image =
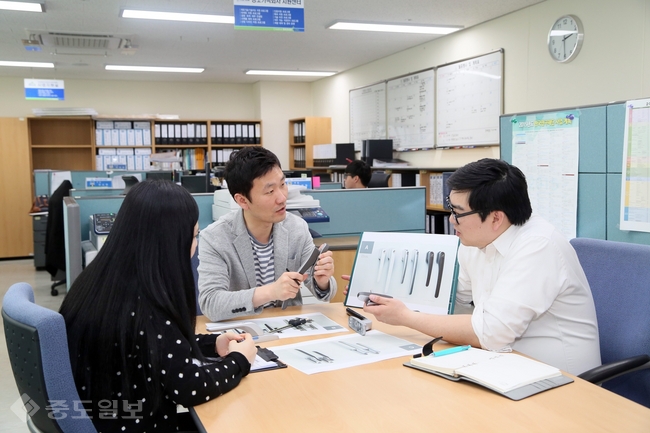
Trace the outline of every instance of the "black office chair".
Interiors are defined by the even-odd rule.
[[[58,291],[55,287],[66,284],[65,273],[66,269],[65,248],[65,238],[63,208],[63,198],[69,196],[69,193],[73,186],[70,181],[64,180],[49,198],[48,217],[46,228],[45,253],[45,268],[52,277],[54,282],[51,286],[51,296],[58,296]]]
[[[138,178],[132,175],[123,175],[122,178],[125,184],[125,186],[124,190],[122,194],[125,195],[128,193],[131,188],[139,182]]]
[[[388,182],[391,176],[391,173],[379,172],[372,172],[372,176],[367,188],[372,188],[389,187]]]

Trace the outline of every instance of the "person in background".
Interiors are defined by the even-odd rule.
[[[345,189],[367,188],[372,176],[371,168],[364,161],[356,160],[346,166],[344,174],[344,185]]]
[[[380,305],[363,307],[382,322],[409,327],[432,336],[442,336],[446,342],[462,345],[469,345],[493,351],[517,351],[576,375],[601,364],[597,321],[594,303],[588,282],[574,250],[564,235],[540,216],[533,215],[524,174],[516,167],[498,159],[484,159],[462,166],[447,180],[451,192],[447,200],[455,230],[461,244],[458,252],[459,272],[456,302],[462,306],[474,305],[472,313],[443,316],[410,311],[401,301],[372,295],[369,299]]]
[[[199,301],[201,310],[214,322],[242,315],[258,314],[265,308],[287,305],[302,305],[300,287],[303,283],[318,301],[328,302],[335,295],[337,287],[333,277],[334,263],[331,250],[321,254],[311,272],[304,274],[296,272],[311,255],[315,247],[306,222],[301,218],[286,211],[288,188],[278,159],[273,153],[263,147],[253,146],[244,148],[232,154],[226,166],[224,175],[230,193],[240,209],[225,215],[202,231],[199,246]]]
[[[192,196],[182,187],[168,181],[148,180],[136,185],[127,193],[107,240],[96,257],[75,280],[60,309],[66,324],[71,362],[76,386],[83,403],[99,432],[116,432],[195,431],[196,427],[187,413],[177,414],[177,405],[192,406],[206,402],[236,387],[249,372],[257,351],[249,334],[195,335],[196,315],[196,300],[191,260],[197,246],[198,224],[198,207]]]

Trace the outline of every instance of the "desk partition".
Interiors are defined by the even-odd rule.
[[[309,195],[320,201],[320,205],[330,217],[330,221],[322,223],[309,223],[310,228],[324,236],[357,236],[366,231],[425,233],[426,193],[426,187],[404,187],[402,188],[379,188],[367,189],[315,190],[309,191]]]
[[[118,213],[125,196],[86,196],[84,197],[66,197],[64,201],[64,213],[66,248],[66,278],[68,290],[82,269],[81,241],[89,240],[89,232],[90,228],[89,217],[97,213]],[[212,212],[213,194],[209,193],[192,194],[199,208],[199,228],[203,229],[212,223]]]

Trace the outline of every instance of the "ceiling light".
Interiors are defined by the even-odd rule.
[[[0,61],[0,66],[23,67],[46,68],[54,68],[54,63],[44,62],[28,62],[8,61]]]
[[[331,76],[336,74],[336,72],[302,71],[292,71],[270,70],[250,70],[246,71],[246,75],[262,75],[285,76],[303,76],[326,77]]]
[[[374,31],[381,32],[411,33],[424,34],[437,34],[446,35],[462,29],[462,27],[454,26],[434,26],[412,25],[377,24],[371,23],[338,22],[337,22],[329,26],[328,29],[343,30]]]
[[[34,12],[44,12],[43,4],[39,3],[31,3],[11,1],[0,1],[0,9],[5,10],[25,11]]]
[[[127,71],[150,72],[170,72],[193,73],[202,73],[204,70],[204,68],[195,68],[173,67],[161,67],[139,66],[112,65],[106,65],[104,70]]]
[[[135,10],[125,9],[121,11],[120,16],[124,18],[131,18],[146,19],[175,21],[196,22],[216,23],[227,24],[234,24],[234,16],[200,14],[178,13]]]

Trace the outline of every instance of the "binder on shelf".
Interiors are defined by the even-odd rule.
[[[224,144],[223,125],[224,124],[217,124],[216,127],[216,143],[219,144]]]
[[[172,144],[181,144],[182,142],[181,125],[179,124],[175,124],[173,125],[174,131],[174,143]]]
[[[247,144],[256,144],[256,139],[255,124],[252,124],[248,125],[248,131],[249,143]]]
[[[258,123],[257,123],[253,126],[255,126],[255,144],[260,144],[261,142],[261,125]]]
[[[119,134],[119,130],[117,129],[112,129],[111,132],[111,145],[114,146],[119,146],[119,139],[120,141]]]
[[[118,129],[119,133],[119,146],[128,146],[127,131],[126,129]]]
[[[245,124],[243,124],[242,127],[242,143],[245,144],[250,144],[249,138],[248,135],[249,125]]]
[[[144,146],[143,131],[142,129],[134,129],[135,145],[138,146]]]
[[[127,135],[127,145],[130,146],[136,146],[135,131],[136,130],[130,129],[126,131]]]
[[[234,124],[230,124],[228,125],[229,131],[229,140],[228,144],[236,144],[236,133],[235,126]]]
[[[181,144],[189,144],[188,129],[189,124],[182,124],[181,126],[180,124],[181,134]]]
[[[163,144],[162,142],[161,129],[161,125],[157,123],[155,124],[154,125],[154,137],[156,144]]]
[[[235,143],[238,144],[242,144],[242,125],[241,123],[237,123],[236,125],[235,123]]]
[[[110,130],[107,129],[102,131],[103,141],[102,145],[103,144],[105,146],[111,146],[112,144],[112,129]]]
[[[201,124],[197,124],[196,140],[197,144],[200,144],[207,145],[207,124],[203,123]]]
[[[160,124],[161,133],[161,139],[160,144],[164,145],[169,144],[169,135],[168,137],[169,132],[168,125],[166,124]]]

